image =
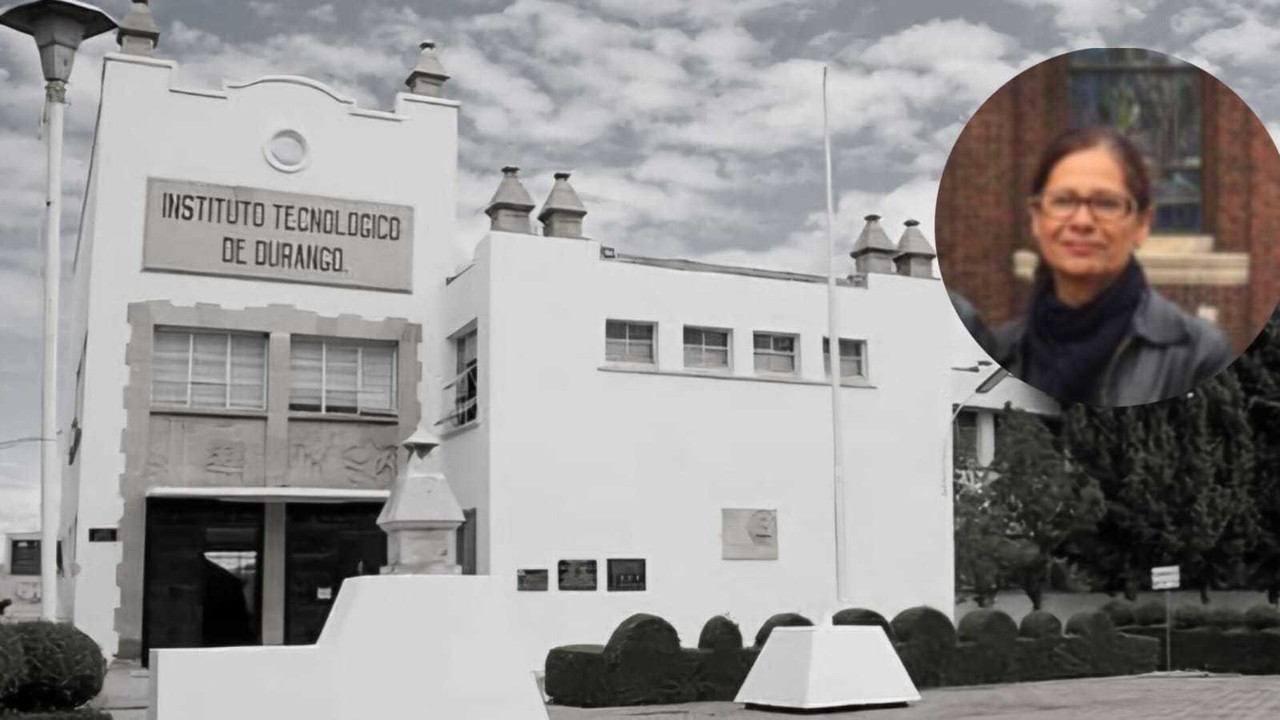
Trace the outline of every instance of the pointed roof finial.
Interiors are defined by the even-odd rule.
[[[491,230],[531,234],[529,215],[535,206],[531,197],[518,178],[518,168],[514,166],[507,166],[502,168],[503,177],[494,195],[485,211],[491,218]]]
[[[855,243],[850,255],[854,259],[857,271],[864,273],[894,273],[896,269],[893,260],[898,253],[897,248],[879,224],[880,215],[871,214],[864,217],[866,223]]]
[[[118,27],[117,40],[122,53],[143,56],[151,56],[158,43],[160,33],[147,0],[134,0],[129,11]]]
[[[558,172],[554,174],[555,182],[538,216],[538,220],[544,224],[544,236],[578,238],[582,237],[582,220],[587,212],[576,192],[568,180],[571,175],[566,172]]]
[[[440,97],[442,93],[442,86],[450,77],[435,52],[435,42],[426,39],[419,46],[421,51],[418,62],[404,82],[412,93],[422,95],[434,97]]]
[[[905,229],[898,243],[899,255],[894,259],[898,274],[913,277],[933,278],[932,264],[937,254],[918,226],[918,220],[906,220]]]

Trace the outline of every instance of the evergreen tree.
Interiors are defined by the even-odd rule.
[[[1230,371],[1239,381],[1245,400],[1245,406],[1255,448],[1256,462],[1249,493],[1255,509],[1256,535],[1252,548],[1245,555],[1250,586],[1267,591],[1270,603],[1280,602],[1280,315],[1274,314],[1249,348],[1233,365]]]
[[[1020,554],[1015,571],[1016,578],[1036,610],[1040,609],[1044,590],[1049,586],[1056,567],[1064,562],[1069,541],[1091,530],[1104,513],[1104,498],[1097,482],[1066,462],[1062,452],[1055,447],[1053,434],[1036,415],[1006,408],[1001,418],[1001,441],[990,469],[991,480],[987,484],[991,505],[1009,519],[1008,539],[1018,544]]]

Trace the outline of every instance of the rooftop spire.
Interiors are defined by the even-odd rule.
[[[435,52],[436,45],[433,41],[427,40],[419,44],[421,52],[418,62],[404,82],[411,93],[439,98],[442,94],[442,86],[450,77]]]
[[[898,274],[914,277],[933,278],[932,266],[936,253],[918,226],[918,220],[906,220],[905,229],[898,243],[899,254],[895,261]]]
[[[894,257],[898,254],[898,250],[879,224],[880,216],[875,214],[864,216],[866,223],[855,243],[850,255],[854,259],[856,270],[862,273],[895,273]]]
[[[529,216],[535,205],[531,197],[518,178],[518,168],[513,166],[502,167],[503,178],[485,211],[491,218],[491,230],[498,231],[531,234],[531,226]]]
[[[582,238],[582,219],[588,213],[568,180],[571,174],[565,172],[559,172],[554,174],[555,182],[537,218],[544,224],[544,236],[550,236],[572,238]]]
[[[117,40],[122,53],[143,56],[151,56],[158,45],[159,29],[155,21],[147,0],[134,0],[129,11],[118,27]]]

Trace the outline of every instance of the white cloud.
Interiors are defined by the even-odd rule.
[[[1230,63],[1240,65],[1254,63],[1272,63],[1280,49],[1280,27],[1263,22],[1253,16],[1249,16],[1234,26],[1215,30],[1205,34],[1192,43],[1191,49],[1211,61]]]
[[[327,3],[310,9],[305,13],[308,18],[314,21],[325,24],[332,24],[337,22],[337,13],[336,8],[332,3]]]
[[[1118,3],[1111,0],[1009,0],[1015,4],[1030,8],[1043,7],[1053,11],[1055,22],[1061,30],[1072,32],[1087,30],[1117,29],[1126,25],[1143,20],[1159,4],[1160,0],[1140,0],[1124,3]]]

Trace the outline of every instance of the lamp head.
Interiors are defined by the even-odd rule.
[[[68,81],[75,54],[82,41],[117,28],[117,23],[104,10],[76,0],[37,0],[0,12],[0,24],[33,37],[39,49],[43,74],[46,81]]]

